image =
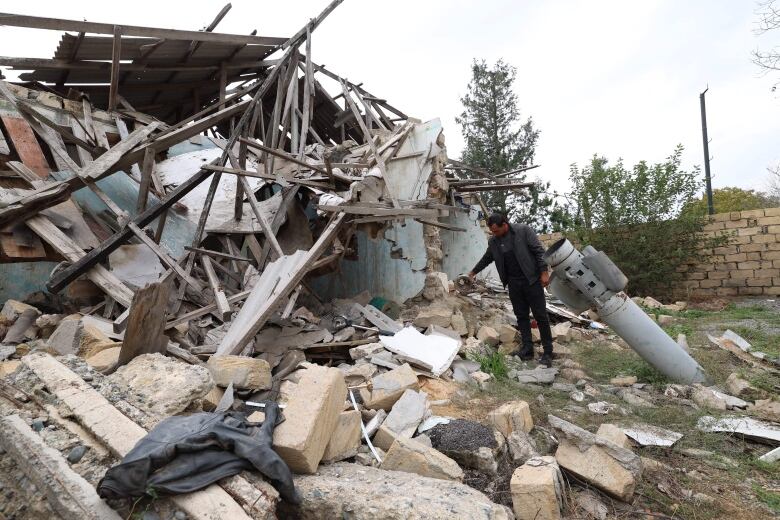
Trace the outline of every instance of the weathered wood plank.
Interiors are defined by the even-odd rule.
[[[148,285],[137,291],[130,306],[126,330],[116,367],[125,365],[139,355],[151,353],[165,353],[168,342],[168,338],[164,335],[165,325],[165,311],[168,303],[169,283],[156,282]]]
[[[221,284],[217,276],[209,256],[205,255],[201,255],[201,264],[206,274],[209,285],[214,295],[215,302],[220,317],[223,322],[229,321],[232,313],[230,306]]]

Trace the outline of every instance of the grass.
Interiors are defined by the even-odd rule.
[[[588,368],[589,374],[599,381],[608,383],[610,379],[624,375],[635,375],[639,382],[657,385],[669,383],[666,378],[632,351],[618,351],[596,344],[588,344],[579,349],[578,357],[582,359],[582,365]]]
[[[780,513],[780,493],[768,490],[754,484],[753,486],[753,490],[759,500],[763,503],[774,513]]]
[[[507,379],[507,367],[504,355],[498,352],[494,352],[488,355],[474,354],[472,355],[473,360],[479,363],[481,371],[492,375],[497,380],[503,380]]]
[[[773,357],[780,357],[780,335],[768,333],[760,323],[754,327],[740,326],[735,326],[731,329],[749,342],[755,350],[763,352]]]

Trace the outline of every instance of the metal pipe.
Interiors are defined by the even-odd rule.
[[[614,330],[635,351],[647,362],[669,379],[686,384],[705,382],[707,378],[703,368],[623,292],[627,280],[612,262],[602,253],[589,246],[582,255],[567,239],[561,239],[553,244],[545,253],[545,258],[553,270],[550,291],[578,313],[591,306],[595,306],[602,320]]]

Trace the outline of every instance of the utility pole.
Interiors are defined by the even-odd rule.
[[[705,95],[708,90],[708,86],[700,95],[701,122],[703,142],[704,160],[705,174],[706,192],[708,208],[708,214],[710,215],[714,214],[714,207],[711,181],[710,162],[709,143],[707,129]]]

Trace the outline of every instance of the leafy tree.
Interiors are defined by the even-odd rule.
[[[769,207],[773,207],[776,203],[769,195],[753,190],[747,190],[736,187],[726,187],[713,190],[713,204],[715,213],[721,213],[746,210],[759,209]],[[690,211],[700,215],[707,215],[707,203],[706,194],[703,194],[699,199],[686,206],[685,211]]]
[[[780,3],[776,0],[765,0],[758,3],[758,7],[757,11],[758,19],[756,33],[761,35],[774,30],[780,29]],[[760,49],[753,51],[753,61],[757,65],[766,73],[776,73],[780,71],[780,47],[776,46],[771,48],[762,50]],[[775,91],[777,84],[773,88]]]
[[[594,156],[590,164],[580,170],[575,164],[571,167],[574,237],[582,245],[590,245],[605,252],[624,272],[629,279],[629,290],[639,294],[670,295],[677,289],[684,275],[682,265],[704,261],[705,256],[701,251],[725,243],[725,237],[711,237],[701,233],[706,220],[702,215],[683,210],[697,199],[701,184],[698,167],[688,172],[680,168],[683,147],[679,145],[665,162],[652,165],[643,160],[628,169],[620,159],[612,165],[605,157]]]
[[[466,146],[460,160],[469,166],[481,169],[493,174],[505,173],[533,164],[536,143],[540,132],[535,129],[531,117],[522,122],[516,94],[511,90],[516,77],[516,68],[499,59],[491,68],[485,60],[472,62],[472,77],[466,94],[460,99],[465,110],[455,119],[461,127]],[[512,221],[527,222],[543,232],[553,227],[551,216],[556,208],[555,198],[545,194],[549,189],[549,183],[537,181],[535,189],[530,190],[527,195],[512,191],[483,192],[482,197],[489,209],[507,214]],[[525,182],[526,175],[520,173],[501,178],[506,181]],[[463,171],[464,175],[471,178],[485,178],[476,172]]]

